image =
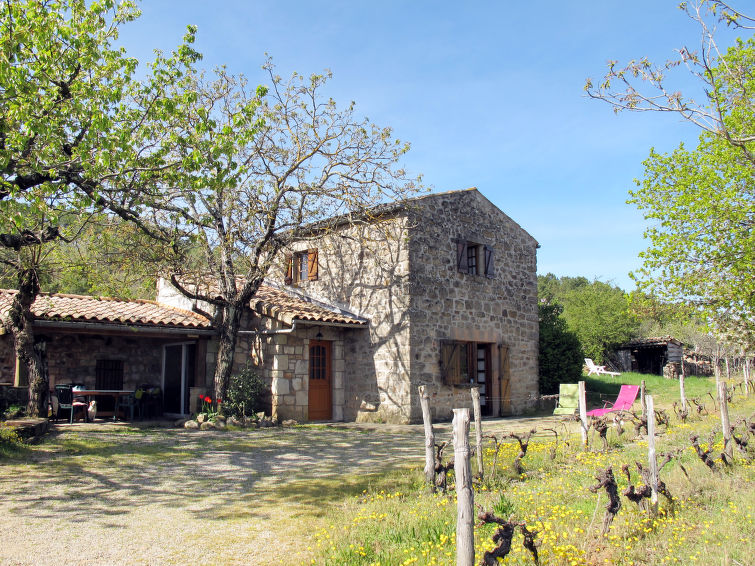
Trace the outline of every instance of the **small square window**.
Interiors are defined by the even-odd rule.
[[[309,249],[286,256],[286,269],[285,284],[290,285],[298,285],[300,282],[318,280],[318,249]]]

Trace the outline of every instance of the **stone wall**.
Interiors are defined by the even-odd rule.
[[[324,325],[319,328],[322,333],[334,332],[342,338],[334,338],[334,369],[343,366],[343,385],[334,374],[334,419],[351,421],[406,422],[411,418],[410,400],[409,335],[408,239],[406,216],[394,216],[366,225],[344,226],[334,232],[298,244],[289,251],[318,248],[318,280],[301,281],[297,286],[304,294],[370,320],[369,329],[329,329]],[[281,262],[279,269],[272,278],[276,284],[283,284],[286,266]],[[343,412],[340,416],[340,398],[343,390]]]
[[[265,332],[285,331],[277,334],[258,334],[251,337],[251,360],[262,378],[269,384],[271,393],[271,415],[279,420],[292,419],[303,421],[309,421],[309,344],[312,339],[331,341],[332,419],[339,421],[344,420],[345,388],[344,332],[350,332],[341,329],[322,326],[300,326],[290,333],[290,328],[272,319],[266,318],[259,321],[258,330]]]
[[[538,331],[536,260],[537,241],[474,189],[437,195],[417,200],[417,208],[412,210],[410,234],[411,349],[412,399],[412,421],[421,419],[416,387],[423,384],[431,387],[433,412],[438,419],[452,418],[452,408],[471,406],[469,388],[445,386],[441,380],[440,345],[442,340],[477,342],[490,345],[494,391],[489,392],[496,414],[522,412],[530,408],[538,391]],[[459,240],[487,246],[493,250],[493,276],[460,273],[457,266],[457,244]],[[508,374],[500,369],[501,347],[508,352]],[[502,392],[508,379],[508,395]]]
[[[162,380],[162,363],[163,355],[162,346],[168,341],[154,338],[80,334],[48,334],[47,353],[48,369],[51,388],[57,383],[80,383],[89,388],[95,388],[96,364],[98,359],[123,360],[124,381],[123,385],[124,389],[134,389],[141,383],[160,385]]]
[[[180,341],[180,339],[160,339],[141,336],[128,337],[113,335],[62,333],[45,332],[37,334],[46,338],[46,351],[49,377],[51,389],[57,383],[80,383],[92,388],[95,386],[95,372],[97,359],[120,360],[124,361],[124,389],[134,389],[141,383],[162,384],[162,347],[165,343]],[[13,362],[4,362],[1,367],[3,382],[12,384],[15,371],[15,357],[13,353],[11,340],[5,340],[6,336],[0,338],[0,361],[10,350]]]

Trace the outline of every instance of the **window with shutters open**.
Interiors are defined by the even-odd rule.
[[[447,385],[460,386],[485,386],[490,377],[490,367],[491,345],[487,343],[482,343],[462,341],[448,341],[441,341],[441,368],[443,383]],[[484,390],[480,393],[485,394]]]
[[[489,278],[494,277],[494,258],[493,247],[465,240],[457,240],[457,270],[460,272],[475,275],[482,275]]]
[[[299,285],[301,282],[318,280],[318,250],[315,248],[294,253],[286,256],[286,263],[287,267],[285,280],[285,284],[290,285]]]

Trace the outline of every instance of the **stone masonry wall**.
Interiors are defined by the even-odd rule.
[[[300,242],[291,251],[318,248],[318,280],[301,282],[298,288],[309,296],[370,320],[369,329],[342,329],[343,345],[343,362],[336,356],[333,365],[344,363],[343,406],[342,419],[347,421],[408,422],[410,415],[409,334],[408,251],[406,217],[392,217],[368,224],[343,227],[335,232],[307,241]],[[282,285],[286,268],[282,264],[273,281]],[[334,390],[334,400],[341,394],[339,388]],[[324,325],[319,328],[324,334],[328,327]]]
[[[260,334],[252,337],[250,342],[251,360],[262,378],[269,384],[271,395],[271,414],[280,420],[291,419],[299,421],[308,421],[309,389],[309,342],[313,339],[331,341],[332,397],[333,412],[332,419],[338,421],[344,420],[345,384],[345,368],[343,331],[338,328],[332,328],[317,326],[300,326],[294,333]],[[274,320],[268,318],[260,320],[259,330],[278,331],[291,329]]]
[[[411,420],[421,420],[421,413],[417,396],[417,385],[430,385],[434,415],[440,419],[452,418],[452,408],[471,406],[469,388],[451,387],[442,384],[440,362],[440,340],[472,341],[492,344],[492,376],[500,378],[498,345],[509,348],[510,392],[508,402],[499,398],[494,406],[498,413],[520,413],[531,406],[530,397],[538,392],[538,317],[537,312],[536,241],[516,223],[499,210],[475,189],[435,195],[418,200],[412,215],[410,234],[411,345],[412,403]],[[493,278],[458,272],[456,239],[493,247],[494,273]]]

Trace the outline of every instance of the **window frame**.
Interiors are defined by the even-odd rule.
[[[483,276],[487,278],[495,278],[494,259],[494,249],[491,245],[478,243],[471,240],[461,239],[457,239],[457,272],[464,273],[470,275]]]
[[[319,254],[317,248],[313,248],[290,253],[285,255],[286,269],[286,273],[284,281],[285,285],[299,285],[303,282],[317,280],[319,275]]]

